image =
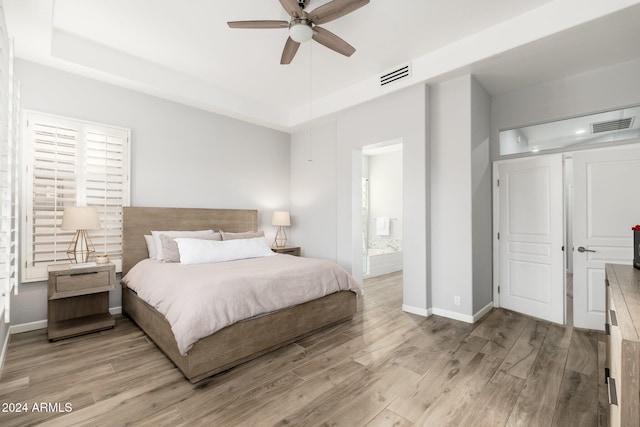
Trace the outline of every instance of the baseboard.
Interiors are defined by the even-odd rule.
[[[473,316],[467,315],[460,313],[434,307],[432,309],[433,314],[436,315],[468,323],[474,323]]]
[[[43,320],[10,326],[8,335],[26,332],[47,328],[47,319]],[[122,309],[121,305],[116,307],[110,307],[109,312],[113,315],[122,314]]]
[[[424,309],[403,304],[402,306],[402,310],[408,313],[419,315],[424,317],[428,317],[432,314],[431,309]]]
[[[436,315],[452,319],[461,321],[472,324],[477,322],[493,308],[493,302],[492,301],[472,316],[460,313],[442,309],[434,307],[432,310],[433,314]]]
[[[32,331],[47,328],[47,320],[42,320],[38,321],[20,324],[10,326],[10,334],[14,334]]]
[[[475,323],[481,319],[492,310],[494,306],[492,301],[488,304],[480,310],[473,315],[473,323]]]

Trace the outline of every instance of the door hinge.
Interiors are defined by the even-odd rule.
[[[497,235],[497,239],[500,240],[500,234],[498,231]]]
[[[499,187],[500,180],[498,178],[497,180],[497,184],[495,184]]]
[[[500,292],[500,286],[498,286],[497,291],[499,295]]]

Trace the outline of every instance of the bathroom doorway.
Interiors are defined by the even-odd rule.
[[[386,142],[364,146],[362,150],[362,234],[363,278],[365,279],[403,271],[403,181],[402,142],[395,140]]]

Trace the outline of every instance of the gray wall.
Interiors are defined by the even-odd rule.
[[[433,312],[468,321],[479,311],[492,302],[491,225],[491,201],[489,139],[490,123],[490,96],[472,76],[467,75],[432,86],[431,99],[431,182],[432,277]],[[460,306],[454,303],[456,297],[460,297]]]
[[[472,307],[474,315],[493,301],[492,262],[492,188],[491,184],[492,172],[490,157],[491,97],[485,89],[472,77],[471,84],[471,168],[472,202],[472,238],[473,302]]]
[[[491,152],[492,160],[499,159],[498,134],[499,130],[518,127],[561,119],[628,106],[640,104],[640,59],[602,68],[540,85],[493,96],[491,111],[492,128],[491,133]]]
[[[17,59],[14,72],[21,83],[22,108],[128,128],[132,129],[131,158],[131,204],[135,206],[213,207],[220,208],[258,208],[260,225],[270,237],[275,232],[270,224],[272,210],[288,210],[290,206],[290,136],[284,133],[96,81]],[[46,283],[22,283],[19,295],[12,297],[12,325],[46,320]],[[120,289],[111,292],[110,305],[115,308],[121,305]]]
[[[400,138],[404,143],[405,282],[404,305],[419,309],[441,306],[429,300],[432,295],[444,309],[467,314],[475,313],[491,300],[491,287],[487,288],[488,274],[486,240],[491,239],[490,226],[484,227],[490,202],[490,174],[486,162],[487,94],[470,75],[429,88],[420,84],[344,111],[327,122],[313,126],[310,145],[308,129],[289,135],[19,60],[15,71],[22,84],[22,99],[24,108],[132,128],[132,205],[259,208],[261,212],[261,226],[272,233],[269,223],[272,209],[292,209],[291,243],[301,245],[306,256],[334,259],[358,275],[362,258],[353,252],[353,240],[358,238],[353,205],[353,173],[362,166],[354,162],[354,156],[364,145]],[[640,103],[640,60],[596,70],[561,80],[491,97],[491,160],[498,159],[497,130]],[[12,324],[40,321],[46,317],[46,285],[38,283],[21,285],[20,295],[12,298]],[[441,219],[449,211],[448,234],[434,226],[437,236],[431,236],[434,209]],[[432,244],[440,258],[446,252],[449,260],[431,270]],[[466,297],[461,307],[452,306],[452,294]],[[119,289],[111,294],[111,306],[120,306]],[[440,164],[442,149],[451,149],[450,158]],[[438,145],[432,138],[453,142],[454,146]],[[463,222],[455,222],[459,211],[464,213]],[[453,280],[448,280],[443,268],[453,273]],[[466,266],[455,262],[468,256]],[[431,291],[432,276],[439,282]],[[461,196],[458,185],[466,188]],[[438,157],[432,161],[432,149]]]
[[[428,120],[429,88],[423,85],[415,85],[349,109],[339,114],[337,132],[338,149],[337,154],[338,190],[337,198],[338,208],[338,261],[349,268],[357,279],[362,278],[361,233],[361,217],[359,198],[354,199],[353,194],[360,189],[361,166],[360,153],[363,146],[401,138],[403,145],[403,212],[405,235],[403,241],[404,276],[403,309],[424,314],[429,306],[430,282],[429,273],[430,267],[429,238],[428,225],[430,221],[428,207],[429,194],[428,175],[425,165],[429,163]],[[354,206],[355,199],[358,203]]]
[[[6,348],[4,345],[9,336],[9,327],[10,325],[4,321],[4,317],[3,315],[1,319],[0,317],[0,353]],[[0,366],[1,370],[2,366]]]
[[[359,199],[353,199],[353,193],[360,191],[361,163],[362,146],[401,138],[403,145],[403,172],[404,262],[404,305],[406,309],[426,314],[429,292],[429,193],[427,169],[425,165],[429,163],[428,124],[428,107],[429,89],[423,85],[416,85],[349,109],[336,114],[334,122],[314,126],[312,130],[312,162],[307,162],[308,144],[308,130],[299,131],[292,136],[292,214],[306,222],[306,229],[295,229],[297,242],[304,242],[304,253],[312,256],[321,255],[335,260],[352,273],[357,280],[362,280],[361,219],[360,210],[357,206]],[[317,237],[312,239],[310,233]]]
[[[432,285],[432,297],[434,312],[438,314],[458,313],[468,315],[472,314],[472,268],[471,179],[470,148],[471,102],[470,90],[471,78],[467,75],[432,86],[431,91],[431,183]],[[456,296],[460,297],[460,305],[456,306],[453,301]],[[437,312],[444,309],[445,313]]]
[[[311,132],[307,129],[294,133],[291,138],[291,235],[290,244],[300,246],[304,256],[333,260],[337,260],[337,202],[336,197],[337,187],[336,162],[336,121],[331,121],[326,123],[314,125]],[[311,145],[308,141],[311,134]]]

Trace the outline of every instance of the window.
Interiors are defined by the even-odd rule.
[[[618,109],[548,122],[512,129],[508,129],[499,131],[500,156],[525,153],[535,153],[546,150],[569,151],[596,146],[620,144],[624,141],[640,138],[640,105]]]
[[[75,231],[60,229],[64,206],[92,206],[98,209],[102,229],[89,232],[97,253],[106,253],[121,271],[122,237],[122,207],[129,204],[129,152],[130,130],[111,126],[84,122],[35,112],[27,112],[24,151],[26,168],[25,191],[26,229],[24,233],[23,253],[24,259],[23,282],[42,280],[47,278],[47,266],[54,263],[69,263],[66,251]]]
[[[18,189],[18,151],[17,136],[18,128],[17,124],[19,107],[19,88],[13,77],[13,46],[6,33],[4,13],[0,4],[0,314],[8,324],[10,320],[10,296],[12,291],[17,292],[18,276],[17,272],[18,260],[17,256],[18,248],[18,205],[17,201]]]

